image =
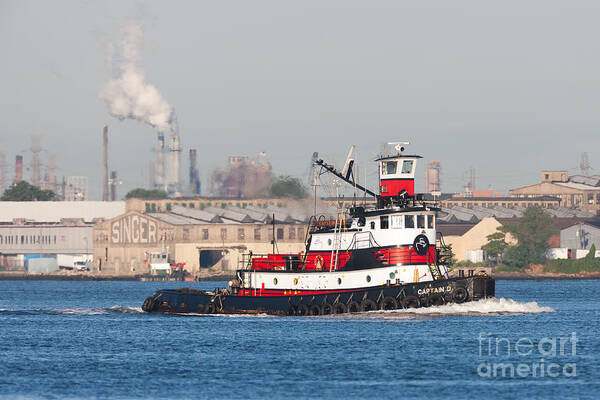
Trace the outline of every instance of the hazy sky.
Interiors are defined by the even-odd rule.
[[[187,148],[197,147],[203,187],[212,168],[225,165],[227,155],[253,155],[264,150],[277,173],[306,177],[312,152],[317,151],[342,163],[350,145],[355,143],[361,169],[375,156],[384,141],[411,140],[412,150],[428,159],[442,160],[442,191],[460,191],[466,169],[476,167],[478,189],[492,188],[504,193],[510,188],[539,182],[541,169],[565,169],[578,174],[580,152],[588,151],[592,167],[600,168],[599,148],[600,64],[600,1],[296,1],[221,1],[138,2],[120,1],[0,1],[0,150],[6,155],[10,180],[14,175],[14,157],[28,149],[32,133],[42,135],[42,147],[57,155],[58,175],[89,175],[91,197],[97,199],[101,196],[101,130],[106,122],[110,130],[110,168],[117,170],[124,182],[120,194],[133,187],[147,185],[147,163],[153,159],[156,133],[152,128],[135,121],[122,122],[110,116],[98,93],[114,75],[105,53],[106,43],[119,41],[119,26],[133,18],[143,24],[144,34],[141,66],[147,79],[177,112],[183,148],[182,166],[187,168]],[[369,163],[369,172],[375,176],[375,164]]]

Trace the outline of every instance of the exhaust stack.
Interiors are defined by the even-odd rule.
[[[109,197],[109,184],[108,161],[108,127],[106,124],[103,129],[103,167],[104,171],[103,188],[103,201],[108,201]]]
[[[117,177],[117,172],[115,171],[111,171],[110,178],[110,200],[112,201],[116,201],[116,196],[117,198],[116,191],[118,182]]]
[[[189,149],[189,159],[190,163],[189,174],[189,189],[192,194],[200,194],[200,183],[198,174],[197,163],[197,153],[196,149]]]
[[[16,156],[15,169],[15,184],[21,182],[23,179],[23,157],[22,155],[18,155]]]

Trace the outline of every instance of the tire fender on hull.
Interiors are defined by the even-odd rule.
[[[333,305],[333,314],[343,314],[348,312],[348,307],[343,303],[338,302]]]
[[[156,302],[154,298],[152,297],[147,297],[144,302],[142,306],[142,310],[146,312],[152,312],[156,305]]]
[[[403,299],[402,304],[403,308],[419,308],[420,306],[420,300],[415,296],[407,296],[407,297]]]
[[[210,303],[208,303],[205,308],[205,312],[208,314],[212,314],[216,313],[217,309],[216,304],[212,302]]]
[[[444,299],[441,295],[437,294],[434,294],[427,298],[427,306],[440,306],[444,304]]]
[[[389,296],[381,300],[379,304],[379,309],[382,310],[391,310],[398,309],[399,307],[397,300],[393,297]]]
[[[304,304],[299,304],[296,308],[296,315],[299,316],[304,316],[308,315],[309,311],[308,306],[307,306]]]
[[[355,301],[351,301],[348,305],[347,308],[348,312],[351,313],[357,313],[361,311],[361,307],[359,303]]]
[[[361,311],[365,312],[369,311],[373,311],[378,309],[377,303],[374,301],[370,299],[364,299],[361,303],[360,307]]]
[[[469,295],[467,289],[463,287],[456,287],[453,292],[452,296],[454,301],[457,303],[462,303],[466,301],[468,299]]]
[[[321,315],[322,311],[321,306],[320,306],[316,304],[312,304],[309,308],[309,315],[314,316],[316,316]]]
[[[326,303],[321,306],[321,314],[324,315],[328,315],[333,314],[333,307],[331,304],[327,303]]]

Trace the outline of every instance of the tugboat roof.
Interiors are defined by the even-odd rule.
[[[397,155],[382,156],[374,160],[375,161],[380,161],[389,159],[402,158],[424,158],[421,156],[417,155],[413,155],[395,154]]]

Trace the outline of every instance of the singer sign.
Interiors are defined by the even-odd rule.
[[[127,216],[111,223],[111,239],[112,243],[157,243],[157,223],[148,218],[136,214]]]

